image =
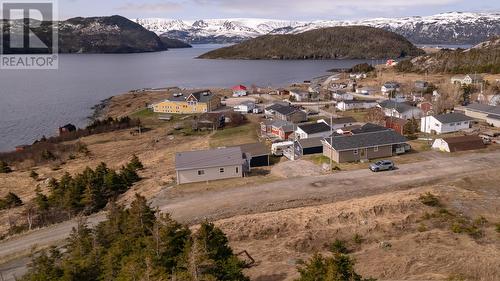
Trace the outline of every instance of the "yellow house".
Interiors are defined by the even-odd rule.
[[[163,101],[157,103],[153,105],[153,111],[157,113],[170,113],[179,114],[202,113],[213,111],[221,106],[221,102],[220,98],[215,95],[208,90],[196,92],[189,94],[185,94],[181,93],[175,94],[170,98]]]

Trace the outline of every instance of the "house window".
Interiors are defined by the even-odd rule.
[[[205,171],[203,170],[198,170],[198,175],[201,176],[205,174]]]
[[[356,155],[360,152],[356,149],[357,150],[353,150],[353,154]]]
[[[459,122],[456,123],[457,126],[462,124]]]
[[[435,123],[436,128],[437,127],[440,127],[440,124],[439,123]]]
[[[219,171],[220,173],[224,173],[225,172],[224,168],[220,168]]]
[[[450,126],[455,126],[455,123],[450,123]]]
[[[377,146],[378,147],[374,147],[374,152],[378,152],[379,151],[379,147]]]
[[[239,167],[234,168],[236,169],[236,172],[238,175],[239,171]]]

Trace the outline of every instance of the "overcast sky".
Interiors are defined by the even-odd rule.
[[[131,18],[157,17],[179,19],[221,18],[236,17],[257,17],[279,19],[308,20],[325,19],[358,19],[378,17],[395,17],[417,15],[431,15],[443,12],[456,11],[489,11],[500,12],[500,0],[477,0],[473,1],[467,0],[138,0],[134,1],[128,0],[59,0],[59,10],[60,18],[66,18],[78,16],[99,16],[119,14]]]

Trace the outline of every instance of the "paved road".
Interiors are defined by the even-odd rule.
[[[257,186],[244,186],[218,191],[207,191],[175,198],[169,198],[168,193],[160,194],[152,201],[153,206],[159,207],[161,211],[170,212],[175,219],[188,223],[194,223],[204,219],[217,219],[242,214],[255,213],[304,206],[321,204],[404,189],[427,182],[435,182],[452,178],[453,176],[492,169],[500,168],[500,151],[490,153],[475,153],[459,156],[443,156],[433,160],[399,166],[397,170],[389,172],[373,173],[367,170],[361,170],[342,172],[331,175],[291,179],[284,180]],[[29,253],[34,246],[41,246],[61,244],[75,225],[75,221],[69,221],[54,226],[34,231],[0,243],[0,260]],[[89,223],[94,224],[106,218],[102,213],[89,217]]]

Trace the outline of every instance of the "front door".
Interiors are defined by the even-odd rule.
[[[365,149],[361,149],[360,152],[360,159],[366,159],[367,157],[366,147]]]

